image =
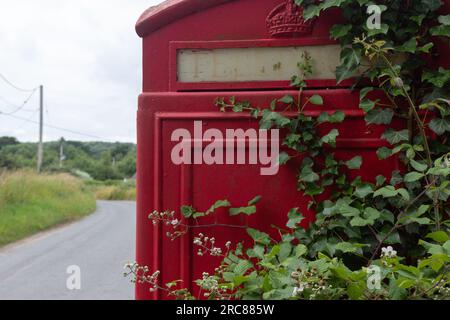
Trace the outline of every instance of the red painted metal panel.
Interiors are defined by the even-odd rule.
[[[314,218],[314,213],[307,210],[308,199],[295,191],[296,180],[295,175],[298,165],[294,163],[281,168],[277,176],[260,176],[258,166],[233,165],[186,165],[178,166],[171,163],[170,154],[175,143],[170,140],[172,131],[181,127],[192,131],[194,120],[202,120],[205,128],[217,128],[221,130],[237,128],[257,128],[257,122],[246,114],[220,113],[214,105],[214,100],[218,95],[226,97],[236,96],[241,99],[248,100],[257,105],[268,105],[271,100],[285,94],[295,95],[294,91],[263,91],[259,92],[245,92],[151,93],[142,94],[139,101],[138,202],[138,262],[149,265],[155,270],[162,270],[161,284],[176,279],[183,279],[186,286],[195,289],[191,281],[199,278],[204,270],[211,270],[217,261],[213,259],[196,256],[192,243],[193,238],[199,232],[215,236],[219,246],[229,240],[236,241],[246,239],[244,229],[223,227],[224,224],[248,226],[274,233],[271,224],[284,226],[288,209],[298,205],[308,218],[305,225]],[[394,160],[379,161],[375,154],[376,149],[386,143],[379,138],[384,130],[382,126],[366,127],[363,118],[363,113],[358,107],[359,97],[358,93],[343,89],[334,90],[316,90],[305,92],[303,100],[314,94],[321,94],[324,98],[324,106],[309,110],[308,115],[317,116],[324,111],[343,110],[347,116],[346,122],[339,127],[341,134],[338,143],[337,157],[346,160],[360,153],[365,161],[361,174],[366,179],[374,179],[377,174],[388,175],[398,167]],[[153,226],[146,216],[153,210],[177,209],[182,205],[191,204],[200,210],[207,209],[217,199],[228,199],[238,206],[244,204],[256,195],[263,195],[257,215],[247,218],[230,218],[224,211],[201,222],[208,226],[200,228],[182,238],[172,241],[165,237],[167,230],[165,226]],[[158,292],[150,294],[146,285],[137,287],[137,298],[166,298]],[[402,123],[397,120],[397,126],[401,127]]]
[[[284,0],[171,0],[144,13],[136,27],[138,34],[143,37],[143,93],[140,97],[137,122],[138,132],[137,259],[138,263],[149,266],[153,270],[161,270],[161,283],[182,278],[186,287],[194,289],[192,281],[200,277],[202,271],[210,271],[215,264],[214,260],[197,256],[191,241],[197,233],[214,234],[218,245],[223,245],[227,240],[238,241],[246,238],[244,229],[224,227],[224,223],[249,226],[271,232],[270,224],[285,225],[288,209],[298,207],[308,216],[305,225],[314,218],[314,213],[307,210],[308,199],[295,191],[297,162],[281,167],[277,176],[260,176],[258,165],[174,165],[169,157],[174,144],[170,139],[172,131],[181,127],[192,131],[194,120],[202,120],[205,128],[217,128],[222,131],[235,128],[257,128],[257,122],[244,114],[220,113],[214,105],[215,98],[236,96],[238,100],[247,100],[258,106],[268,106],[272,100],[287,94],[296,96],[297,92],[291,91],[286,83],[275,82],[257,83],[253,82],[231,83],[181,84],[176,81],[176,48],[236,48],[250,46],[291,46],[309,44],[330,44],[329,28],[342,20],[338,10],[327,11],[315,24],[310,34],[294,35],[280,39],[272,37],[266,25],[266,17]],[[324,99],[324,106],[311,108],[307,112],[312,116],[317,116],[324,111],[342,110],[348,117],[339,127],[340,134],[335,155],[341,159],[346,160],[360,153],[365,161],[359,174],[366,179],[374,179],[377,174],[389,175],[399,164],[393,159],[383,161],[377,160],[375,150],[386,143],[379,138],[385,129],[381,126],[366,126],[359,106],[359,93],[337,87],[334,79],[309,81],[311,89],[303,92],[302,101],[314,94],[321,94]],[[173,242],[165,237],[166,229],[163,225],[153,226],[147,215],[154,210],[178,209],[182,205],[189,204],[200,210],[207,209],[217,199],[228,199],[236,206],[244,204],[256,195],[263,195],[258,214],[250,217],[229,217],[224,211],[201,222],[206,225]],[[147,285],[137,284],[135,296],[139,299],[156,299],[165,298],[160,292],[150,293]],[[399,128],[404,127],[403,121],[396,118],[394,126]]]
[[[144,68],[143,87],[143,92],[167,92],[177,88],[170,88],[171,79],[169,71],[172,57],[170,43],[175,42],[192,42],[229,41],[228,45],[240,41],[274,41],[266,26],[266,19],[270,12],[285,0],[235,0],[230,1],[208,0],[177,1],[171,2],[155,9],[150,9],[139,21],[137,27],[139,34],[145,35],[143,42],[143,64]],[[329,29],[342,18],[338,10],[330,10],[324,14],[322,19],[317,20],[311,33],[300,37],[289,37],[293,42],[314,41],[314,39],[329,39]],[[321,83],[313,83],[319,87],[327,87],[331,84],[325,81]],[[254,88],[255,84],[247,83],[242,83],[242,88]],[[201,3],[209,8],[205,11]],[[188,9],[182,11],[181,6]]]

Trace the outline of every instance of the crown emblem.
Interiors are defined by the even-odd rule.
[[[266,20],[267,27],[269,32],[271,36],[282,36],[299,35],[308,34],[312,32],[313,24],[312,20],[305,21],[303,17],[303,8],[299,6],[295,5],[293,0],[286,0],[285,2],[279,5],[271,11]]]

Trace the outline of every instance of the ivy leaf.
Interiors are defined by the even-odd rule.
[[[320,176],[311,169],[313,168],[309,166],[305,166],[302,170],[299,177],[300,180],[306,182],[314,182],[319,180]]]
[[[295,257],[298,258],[299,258],[303,256],[308,252],[308,249],[305,245],[301,244],[300,244],[295,247]]]
[[[384,24],[381,24],[380,28],[371,29],[367,31],[367,35],[370,37],[380,34],[387,34],[389,30],[389,25],[382,23]]]
[[[417,23],[417,25],[420,25],[418,26],[422,25],[422,22],[425,17],[425,15],[421,14],[422,15],[413,16],[409,19]]]
[[[229,211],[230,216],[235,216],[240,214],[251,215],[255,213],[256,213],[256,206],[252,205],[247,207],[234,208],[230,208]]]
[[[434,43],[430,42],[426,44],[425,45],[418,48],[419,51],[425,53],[429,53],[431,49],[432,48],[434,47]]]
[[[434,131],[436,134],[441,135],[448,131],[450,131],[450,123],[448,120],[440,118],[436,118],[432,120],[429,125],[430,129]]]
[[[309,102],[315,105],[323,105],[324,102],[322,97],[319,95],[313,95],[313,96],[309,98]]]
[[[249,201],[248,204],[250,206],[255,205],[260,202],[260,201],[262,198],[262,196],[256,196],[256,197]]]
[[[320,6],[316,5],[308,5],[304,10],[303,16],[306,21],[311,19],[319,15],[321,10]]]
[[[218,209],[222,207],[230,207],[231,205],[231,203],[227,200],[219,200],[209,208],[205,213],[207,215],[211,214],[212,213]]]
[[[450,33],[450,25],[449,21],[450,19],[449,17],[450,15],[445,15],[447,16],[439,16],[438,21],[442,24],[430,29],[430,34],[434,36],[443,36],[448,37]]]
[[[394,113],[392,109],[388,109],[376,108],[367,113],[365,119],[368,124],[390,124],[392,120]]]
[[[292,229],[296,229],[298,228],[298,224],[300,224],[304,218],[300,212],[299,213],[298,208],[294,208],[290,210],[288,214],[288,219],[289,219],[286,225],[288,228]]]
[[[321,141],[324,143],[329,144],[335,147],[336,139],[339,135],[339,131],[336,129],[332,129],[329,133],[321,138]]]
[[[330,123],[340,123],[344,121],[345,119],[345,113],[339,110],[338,110],[331,115],[330,119]]]
[[[388,158],[392,155],[392,150],[386,147],[382,147],[378,149],[377,152],[376,151],[379,160],[384,160]]]
[[[321,113],[318,118],[317,120],[319,123],[323,123],[327,122],[332,123],[340,123],[344,121],[345,119],[345,113],[339,110],[330,115],[326,112]]]
[[[374,197],[382,196],[384,198],[391,198],[400,195],[404,198],[405,201],[409,201],[410,197],[408,192],[407,190],[402,188],[398,189],[397,189],[393,186],[386,186],[384,187],[379,189],[374,193]]]
[[[347,35],[352,28],[352,25],[334,25],[330,30],[330,34],[333,39],[338,39]]]
[[[285,152],[281,152],[279,155],[279,159],[278,162],[280,165],[284,165],[285,164],[289,161],[291,157]]]
[[[369,184],[363,184],[361,185],[356,187],[355,194],[357,197],[362,199],[373,193],[373,189],[371,185]]]
[[[248,227],[247,232],[254,241],[256,243],[260,243],[264,245],[268,245],[271,243],[270,236],[266,233],[257,230],[255,229],[249,228]]]
[[[362,164],[362,158],[361,156],[357,156],[345,162],[345,164],[349,169],[354,170],[360,169]]]
[[[378,175],[376,178],[376,186],[379,187],[383,185],[386,181],[387,180],[385,176],[381,175]]]
[[[432,71],[428,70],[424,71],[422,77],[422,81],[427,82],[428,82],[439,88],[443,88],[450,79],[450,70],[447,70],[441,67],[438,71]],[[437,106],[438,105],[433,104],[433,106]],[[432,101],[433,103],[433,98]],[[427,105],[426,103],[425,106]]]
[[[317,196],[323,193],[324,192],[324,188],[315,183],[313,183],[307,182],[306,185],[304,194],[308,196]]]
[[[369,207],[364,210],[362,217],[358,216],[353,218],[350,222],[350,225],[356,227],[361,227],[374,224],[376,219],[377,219],[382,215],[379,211],[374,208],[370,207]]]
[[[409,183],[414,182],[419,180],[425,176],[423,173],[415,172],[411,172],[407,174],[406,174],[404,178],[404,181]]]
[[[336,211],[346,217],[354,217],[359,215],[360,214],[360,210],[351,206],[347,203],[338,200],[338,201],[336,204]]]
[[[445,15],[445,16],[442,15],[438,17],[438,21],[442,24],[447,26],[450,25],[450,13],[449,15]]]
[[[290,148],[295,149],[298,143],[300,142],[301,136],[300,134],[291,133],[287,135],[283,143],[283,145],[285,145],[289,147]]]
[[[341,65],[336,68],[336,79],[338,83],[339,83],[346,79],[351,78],[354,74],[360,63],[361,59],[361,53],[352,48],[344,48],[341,52]]]
[[[431,35],[436,36],[443,36],[448,37],[450,33],[450,26],[440,25],[435,27],[434,27],[430,29],[430,31]]]
[[[363,99],[365,100],[362,100],[359,106],[365,113],[367,113],[374,109],[378,101],[372,101],[368,99]]]
[[[275,124],[278,128],[282,128],[290,124],[290,119],[280,114],[281,113],[270,111],[272,110],[265,109],[262,114],[262,118],[260,122],[260,129],[264,129],[268,130],[272,128]]]
[[[330,115],[326,112],[322,112],[317,119],[318,123],[322,123],[329,122],[330,120]]]
[[[181,212],[185,218],[189,218],[193,216],[196,211],[192,206],[182,206],[181,208]]]
[[[382,136],[382,138],[386,140],[392,145],[394,145],[400,142],[409,140],[409,130],[405,129],[406,130],[396,131],[392,129],[389,129],[385,131],[385,132]]]
[[[372,87],[366,87],[360,90],[360,100],[363,101],[369,93],[373,91],[375,89]]]
[[[294,98],[290,95],[286,95],[284,96],[280,99],[278,101],[286,104],[290,104],[294,103]]]
[[[339,7],[348,0],[330,0],[322,2],[320,6],[322,10],[325,10],[332,7]]]
[[[415,53],[415,52],[417,48],[417,42],[416,38],[411,38],[410,40],[405,43],[401,46],[397,48],[398,51],[403,52],[411,53]]]
[[[360,253],[361,255],[362,251],[361,248],[367,245],[362,244],[346,242],[339,242],[335,247],[335,249],[343,252],[344,253]]]

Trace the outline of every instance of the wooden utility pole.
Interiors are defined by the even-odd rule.
[[[65,159],[64,152],[64,138],[61,138],[60,140],[60,144],[59,161],[59,167],[62,168],[63,166],[63,160]]]
[[[44,96],[43,98],[44,90],[43,85],[39,86],[40,92],[40,109],[39,130],[39,138],[37,156],[37,172],[40,173],[42,168],[43,156],[43,106],[43,102]]]

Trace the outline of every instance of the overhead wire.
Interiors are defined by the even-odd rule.
[[[9,80],[4,75],[0,73],[0,77],[2,80],[13,88],[19,91],[24,92],[29,92],[34,91],[38,88],[36,87],[32,89],[25,89],[18,86],[14,84]]]
[[[1,79],[10,86],[15,89],[22,92],[29,92],[30,94],[24,102],[20,105],[16,105],[1,97],[0,98],[2,100],[11,106],[16,107],[16,109],[10,112],[4,112],[0,110],[0,116],[8,116],[14,118],[18,120],[22,120],[24,122],[18,127],[22,127],[26,123],[30,123],[39,124],[39,122],[31,119],[39,109],[25,109],[25,107],[39,87],[36,87],[32,89],[25,89],[18,86],[13,83],[7,78],[2,74],[0,72],[0,79]],[[81,136],[83,136],[97,139],[110,141],[110,140],[94,135],[73,130],[61,127],[48,124],[44,124],[44,128],[45,127],[66,132]],[[14,114],[20,111],[28,111],[34,113],[28,118],[19,117]],[[45,111],[48,117],[49,115],[47,107]]]
[[[16,106],[16,109],[10,112],[4,112],[0,111],[0,114],[9,115],[15,114],[16,113],[24,109],[24,108],[31,99],[36,91],[36,89],[31,92],[31,93],[27,98],[21,105],[17,106],[10,103],[11,105]],[[35,110],[31,110],[29,111],[33,111]],[[5,100],[4,98],[3,100]]]
[[[57,130],[63,131],[81,136],[82,136],[103,140],[110,140],[98,136],[73,130],[65,128],[52,125],[44,124],[44,128],[45,127]],[[12,114],[0,113],[0,116],[3,115],[27,122],[38,124],[40,122],[29,119],[13,115]]]

